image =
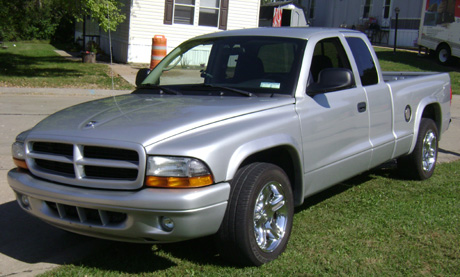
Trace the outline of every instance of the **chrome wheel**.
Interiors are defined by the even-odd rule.
[[[438,146],[438,132],[436,124],[432,119],[426,118],[422,118],[420,124],[416,143],[413,152],[409,155],[398,158],[398,168],[402,176],[412,179],[423,180],[430,178],[434,172],[436,165]]]
[[[422,167],[425,172],[428,172],[432,170],[436,162],[437,152],[437,141],[436,134],[432,131],[430,131],[426,133],[426,134],[423,141],[422,156]]]
[[[218,233],[220,251],[223,256],[242,265],[258,266],[272,261],[282,254],[287,246],[292,228],[294,212],[294,200],[290,180],[284,171],[276,165],[268,163],[254,162],[243,167],[238,170],[231,182],[231,188],[227,210]]]
[[[253,223],[254,223],[254,233],[257,244],[263,252],[272,252],[277,248],[285,235],[287,226],[288,216],[288,209],[285,200],[284,190],[281,184],[277,182],[268,182],[260,192],[255,203]]]

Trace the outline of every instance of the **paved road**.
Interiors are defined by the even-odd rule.
[[[31,127],[48,115],[65,107],[91,100],[108,95],[98,91],[86,91],[85,95],[81,95],[81,91],[68,91],[65,96],[59,95],[56,89],[56,95],[29,95],[0,92],[0,227],[0,277],[7,276],[33,276],[51,269],[61,264],[77,260],[93,251],[103,249],[112,242],[71,234],[50,226],[24,213],[15,202],[15,197],[6,180],[7,171],[14,166],[11,160],[10,147],[16,135],[20,132]],[[443,162],[460,159],[460,145],[457,141],[460,137],[460,96],[456,96],[453,102],[452,115],[453,121],[450,129],[445,135],[440,145],[440,153],[439,160]],[[32,89],[31,92],[43,93],[41,90]]]

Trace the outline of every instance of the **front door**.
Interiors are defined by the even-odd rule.
[[[340,181],[355,175],[368,167],[371,156],[371,145],[369,139],[369,118],[366,95],[362,86],[354,87],[348,89],[333,91],[299,99],[297,106],[299,116],[301,121],[304,165],[305,195],[310,195]],[[346,68],[351,70],[350,62],[339,38],[329,38],[320,41],[316,44],[311,64],[309,85],[318,81],[320,72],[326,68]]]

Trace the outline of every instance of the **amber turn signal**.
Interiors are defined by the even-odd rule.
[[[20,168],[27,169],[28,169],[28,167],[25,161],[26,160],[22,160],[14,158],[13,157],[13,161],[16,166]]]
[[[192,177],[166,177],[148,176],[146,177],[145,186],[150,187],[173,188],[191,188],[202,187],[207,186],[213,184],[213,179],[211,175],[204,175],[206,176]]]

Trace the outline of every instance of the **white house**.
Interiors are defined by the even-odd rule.
[[[254,27],[258,27],[260,0],[138,0],[121,0],[124,4],[123,10],[127,19],[119,25],[116,32],[111,32],[111,42],[114,58],[119,62],[150,63],[152,44],[152,38],[156,35],[164,35],[167,40],[167,48],[168,52],[184,41],[195,36],[220,31]],[[102,32],[91,20],[87,20],[85,25],[86,31],[86,41],[93,39],[98,43],[103,51],[109,53],[109,33]],[[78,24],[76,27],[75,38],[83,37],[83,24]]]
[[[400,46],[413,47],[417,40],[420,22],[423,6],[423,0],[300,0],[300,4],[307,8],[308,18],[312,26],[331,27],[345,27],[349,28],[353,27],[363,31],[368,32],[371,23],[375,23],[381,31],[377,32],[377,36],[373,37],[373,43],[394,45],[394,34],[396,19],[396,8],[399,8],[398,21],[397,44]]]

